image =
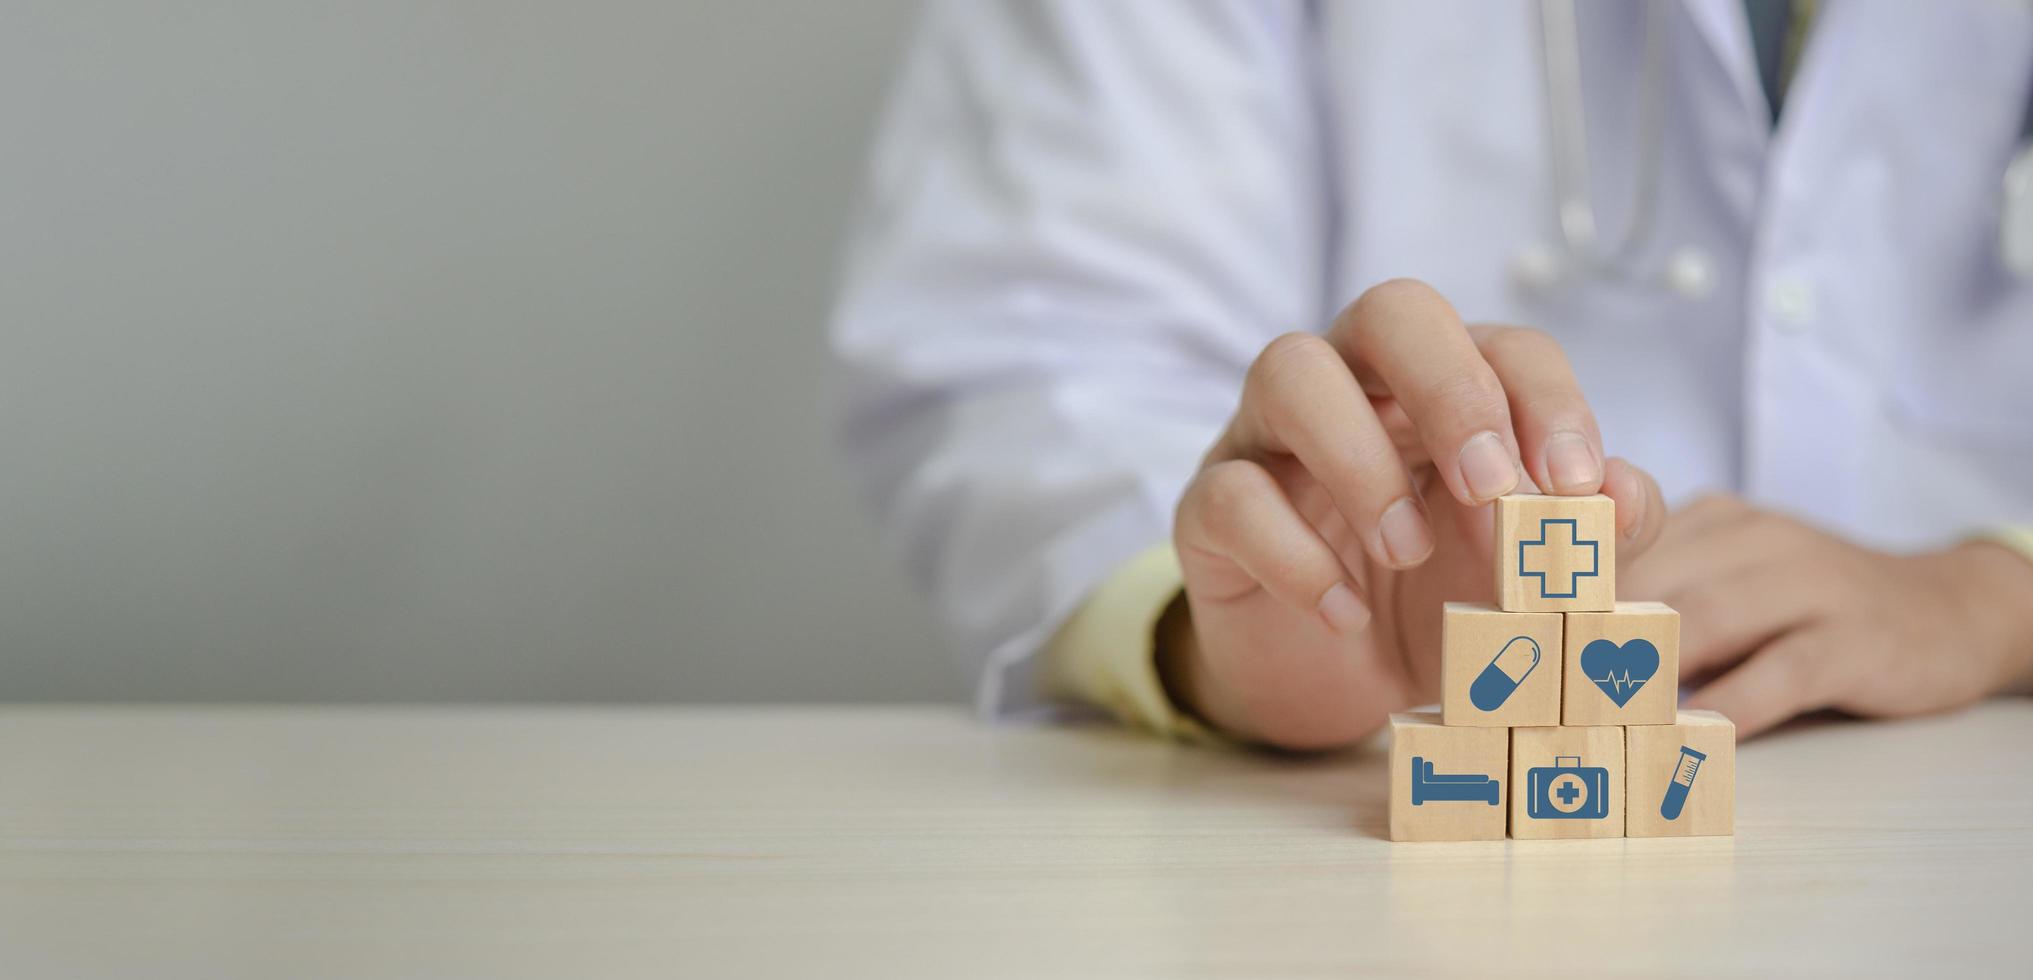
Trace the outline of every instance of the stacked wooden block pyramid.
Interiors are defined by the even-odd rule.
[[[1390,835],[1400,841],[1730,835],[1733,831],[1735,731],[1720,714],[1678,710],[1679,613],[1662,603],[1616,601],[1614,504],[1609,498],[1518,495],[1495,503],[1497,604],[1447,603],[1442,614],[1441,711],[1392,715]]]

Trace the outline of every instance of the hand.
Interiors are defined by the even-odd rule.
[[[1866,716],[1900,716],[1950,709],[2024,682],[2033,663],[2033,564],[1997,545],[1976,542],[1926,554],[1902,556],[1868,550],[1789,518],[1727,496],[1699,501],[1675,515],[1653,549],[1619,578],[1619,591],[1664,601],[1682,612],[1681,671],[1685,681],[1705,680],[1688,705],[1720,711],[1735,722],[1741,736],[1760,732],[1803,712],[1831,708]]]
[[[1616,502],[1620,563],[1635,558],[1657,535],[1666,515],[1655,481],[1634,466],[1604,456],[1597,425],[1561,349],[1545,334],[1520,328],[1466,327],[1443,297],[1421,283],[1401,279],[1374,287],[1341,313],[1325,336],[1290,334],[1271,342],[1248,371],[1238,410],[1182,496],[1173,533],[1185,576],[1185,602],[1166,614],[1159,627],[1159,670],[1175,700],[1230,734],[1297,749],[1343,744],[1376,729],[1390,712],[1436,696],[1440,608],[1444,600],[1489,600],[1494,590],[1490,501],[1522,487],[1570,496],[1604,492]]]

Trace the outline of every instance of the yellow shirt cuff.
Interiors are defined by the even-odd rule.
[[[2033,526],[1996,528],[1982,533],[1977,537],[2000,544],[2017,552],[2029,561],[2033,561]]]
[[[1045,680],[1050,695],[1073,698],[1101,707],[1125,723],[1168,737],[1209,744],[1224,744],[1226,740],[1175,707],[1164,690],[1155,665],[1157,622],[1184,585],[1176,551],[1167,543],[1150,549],[1124,563],[1090,595],[1053,637],[1044,654]]]

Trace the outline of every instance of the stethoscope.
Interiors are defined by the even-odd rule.
[[[1658,10],[1663,0],[1647,0],[1639,87],[1639,153],[1630,219],[1612,248],[1601,248],[1587,167],[1587,130],[1582,89],[1581,62],[1574,0],[1540,0],[1540,21],[1558,246],[1534,242],[1515,257],[1513,272],[1522,286],[1542,292],[1592,279],[1648,285],[1694,299],[1706,295],[1712,284],[1712,259],[1694,245],[1671,248],[1661,269],[1642,269],[1635,260],[1655,230],[1654,208],[1660,179],[1663,115],[1663,18]],[[2033,280],[2033,101],[2029,101],[2014,153],[2003,175],[2000,204],[1999,258],[2006,271],[2019,280]]]

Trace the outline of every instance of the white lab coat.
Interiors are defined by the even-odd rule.
[[[1824,3],[1773,135],[1739,0],[1688,0],[1666,4],[1665,128],[1656,231],[1634,258],[1638,270],[1661,270],[1676,249],[1710,258],[1710,289],[1690,298],[1645,275],[1548,291],[1523,287],[1513,272],[1521,249],[1557,243],[1536,7],[1532,3],[1062,2],[956,0],[927,10],[895,86],[849,242],[831,342],[844,378],[844,447],[912,572],[935,596],[993,711],[1024,703],[1027,662],[1080,600],[1127,557],[1167,538],[1176,497],[1233,407],[1247,363],[1278,332],[1322,328],[1341,306],[1381,279],[1412,275],[1436,285],[1468,319],[1538,325],[1562,340],[1597,411],[1608,449],[1651,470],[1673,499],[1724,488],[1886,548],[1925,547],[1985,525],[2033,522],[2033,287],[2010,279],[1997,260],[1999,186],[2033,82],[2033,6],[1999,0],[1928,4],[1881,0]],[[1641,4],[1583,4],[1580,29],[1594,206],[1607,241],[1627,222],[1637,170]]]

